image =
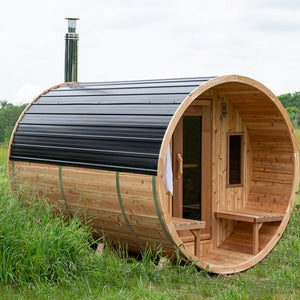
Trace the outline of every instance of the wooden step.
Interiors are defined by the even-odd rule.
[[[205,228],[207,222],[203,221],[202,221],[187,219],[182,218],[172,217],[172,222],[176,230],[176,231],[191,230],[192,233],[195,237],[195,256],[200,257],[200,241],[201,239],[200,234],[200,230]]]
[[[205,227],[206,222],[205,221],[201,221],[188,219],[173,217],[172,218],[172,222],[176,230],[183,230],[200,229],[204,229]]]

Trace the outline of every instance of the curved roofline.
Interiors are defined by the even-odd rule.
[[[11,153],[11,148],[15,133],[18,127],[20,122],[23,118],[25,114],[32,105],[34,103],[42,96],[50,91],[50,90],[55,89],[61,86],[68,85],[74,83],[79,83],[77,82],[66,82],[59,84],[55,85],[50,88],[47,89],[41,93],[31,101],[23,111],[19,117],[15,125],[10,138],[7,156],[7,159],[9,162]],[[8,173],[11,174],[10,164],[8,164]]]
[[[41,94],[26,108],[18,122],[11,140],[9,155],[9,159],[16,160],[24,160],[34,162],[77,166],[136,173],[157,175],[157,167],[160,148],[165,132],[174,113],[188,94],[204,82],[208,81],[212,77],[199,77],[195,78],[133,81],[116,81],[108,83],[63,83],[47,90]],[[85,148],[78,133],[70,135],[69,125],[75,126],[85,137]],[[88,127],[93,127],[93,134],[88,133]],[[94,128],[103,128],[102,135]],[[103,141],[100,148],[98,140]],[[84,152],[84,157],[79,154]]]

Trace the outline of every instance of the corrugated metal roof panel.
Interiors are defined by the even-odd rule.
[[[166,129],[175,111],[190,92],[213,77],[201,77],[199,78],[186,78],[153,80],[77,83],[58,87],[41,96],[28,110],[19,124],[12,144],[11,159],[18,160],[77,166],[151,174],[155,175],[157,171],[157,162],[161,144]]]

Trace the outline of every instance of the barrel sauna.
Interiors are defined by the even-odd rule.
[[[172,256],[177,248],[184,258],[195,261],[198,266],[215,273],[226,274],[243,271],[258,263],[269,254],[281,237],[289,221],[294,204],[299,178],[299,155],[294,131],[285,109],[273,93],[257,81],[243,76],[229,76],[110,82],[66,83],[50,88],[33,100],[20,117],[12,134],[9,151],[9,172],[13,189],[20,192],[25,184],[69,214],[79,213],[93,219],[93,226],[98,232],[127,244],[130,250],[138,251],[148,245],[161,245],[166,255]]]

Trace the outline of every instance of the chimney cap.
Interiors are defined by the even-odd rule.
[[[80,18],[64,18],[67,20],[80,20]]]

